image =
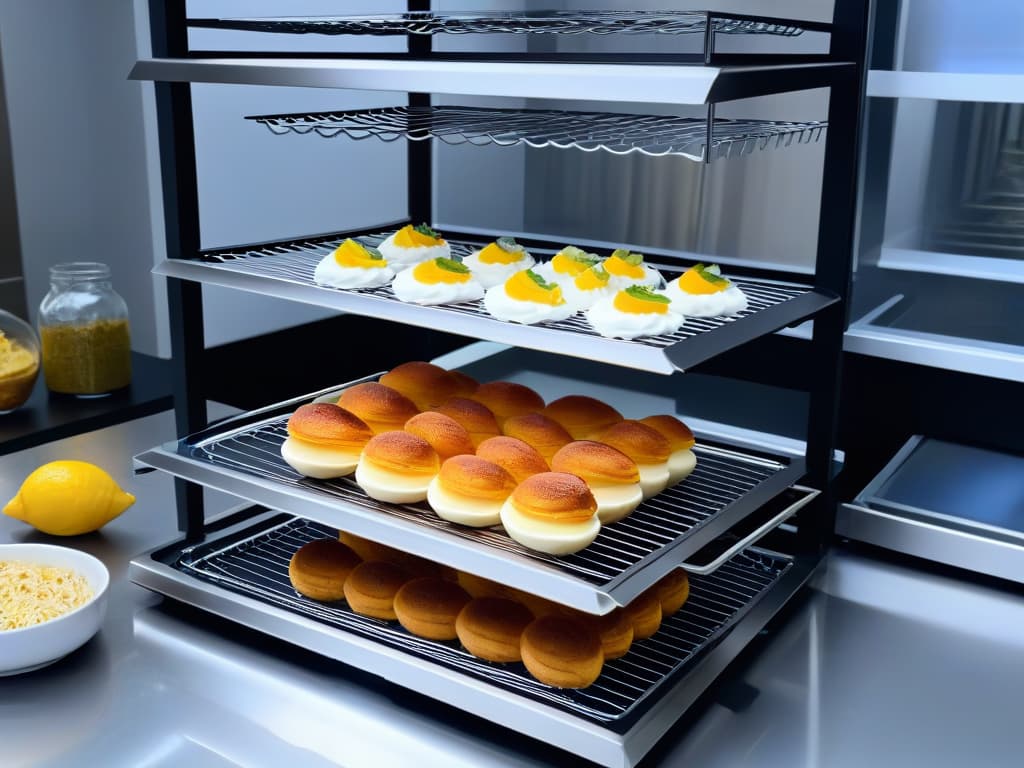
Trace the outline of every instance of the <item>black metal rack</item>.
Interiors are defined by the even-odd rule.
[[[834,459],[843,333],[847,323],[856,196],[858,139],[869,11],[866,0],[836,0],[832,25],[704,12],[689,31],[706,35],[701,56],[518,56],[506,54],[437,54],[432,51],[434,34],[454,31],[434,22],[412,29],[430,15],[430,3],[411,0],[399,28],[373,31],[407,36],[407,51],[393,54],[308,53],[293,54],[189,50],[189,27],[255,29],[266,20],[189,20],[183,2],[150,0],[154,59],[137,64],[132,77],[156,80],[169,261],[159,270],[168,277],[177,427],[180,439],[207,428],[200,372],[203,344],[202,283],[226,285],[430,327],[437,315],[395,316],[397,304],[385,291],[351,292],[317,288],[305,273],[339,235],[320,235],[284,242],[203,251],[201,245],[190,83],[203,82],[374,89],[408,92],[408,106],[394,112],[404,117],[437,113],[429,92],[545,98],[588,98],[600,92],[578,69],[564,82],[557,82],[561,64],[595,60],[608,99],[708,105],[700,160],[715,154],[714,131],[728,124],[715,121],[714,104],[740,98],[821,87],[830,89],[814,277],[780,286],[775,272],[741,277],[767,303],[736,322],[716,324],[652,347],[670,361],[664,367],[623,362],[613,344],[579,356],[668,374],[804,319],[815,321],[803,354],[808,411],[803,483],[822,492],[796,516],[795,533],[786,536],[787,552],[809,566],[786,589],[797,590],[826,551],[834,528],[836,497]],[[718,32],[793,34],[799,28],[830,33],[827,55],[716,56],[713,42]],[[712,653],[692,690],[665,697],[670,707],[685,707],[792,594],[775,591],[771,612],[757,611],[729,643]],[[408,221],[433,221],[431,142],[408,141]],[[520,329],[506,339],[471,307],[427,310],[462,315],[463,335],[507,341],[541,349],[556,348],[529,341],[531,332],[552,333],[564,341],[581,331],[571,327]],[[200,485],[176,479],[179,524],[189,542],[203,542],[207,533]],[[337,115],[258,117],[270,127],[282,130],[334,130]],[[180,597],[187,593],[178,576],[159,571],[149,585]],[[431,129],[413,137],[409,123],[376,131],[390,138],[445,138]],[[290,19],[288,33],[333,33]],[[656,135],[637,131],[631,146],[659,146]],[[821,132],[821,125],[800,124],[782,133]],[[533,713],[516,700],[505,703],[531,721]],[[473,244],[473,235],[450,235],[455,246]],[[605,149],[625,146],[621,138],[596,142]],[[242,599],[237,616],[260,610]],[[248,623],[265,628],[279,625],[276,612],[272,621]],[[530,143],[531,130],[523,130],[514,140]],[[322,638],[309,636],[310,647],[322,648]],[[353,234],[368,237],[380,234],[369,228]],[[537,240],[529,245],[543,249],[552,245]],[[782,298],[767,300],[772,291],[782,291]],[[341,33],[354,34],[351,19]],[[356,113],[343,113],[343,120],[356,120]]]

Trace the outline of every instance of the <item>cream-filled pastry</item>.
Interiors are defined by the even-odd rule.
[[[479,250],[473,252],[465,258],[463,262],[486,289],[500,284],[517,272],[530,268],[536,263],[531,254],[511,237],[502,237]]]
[[[288,435],[281,447],[282,458],[293,468],[305,476],[321,479],[337,478],[350,474],[355,470],[364,446],[374,435],[369,426],[352,413],[336,405],[325,403],[301,405],[290,418],[287,424]]]
[[[623,416],[614,407],[594,398],[581,395],[569,395],[554,400],[544,408],[543,414],[559,423],[577,440],[589,438],[593,434],[623,420]]]
[[[585,314],[590,324],[601,336],[628,339],[674,333],[683,324],[684,317],[670,309],[670,300],[646,286],[632,286],[620,291],[613,296],[604,298],[595,303]]]
[[[477,380],[461,371],[452,369],[448,371],[450,378],[455,382],[455,397],[467,397],[473,393],[479,388],[480,384]]]
[[[487,527],[499,524],[501,508],[516,486],[514,478],[499,465],[472,455],[459,455],[448,459],[442,465],[439,473],[431,482],[427,491],[427,501],[438,516],[447,521],[473,527]]]
[[[658,270],[644,263],[644,255],[637,253],[632,253],[627,249],[617,249],[601,265],[610,276],[610,285],[613,290],[621,290],[634,285],[638,285],[661,289],[665,284],[664,278]]]
[[[550,467],[540,454],[533,447],[518,439],[504,436],[500,436],[486,440],[478,446],[476,455],[500,466],[510,473],[518,483],[536,474],[548,472]]]
[[[466,429],[475,448],[489,438],[499,436],[501,431],[494,413],[484,404],[466,397],[454,397],[437,408],[437,412],[441,413],[455,420]]]
[[[609,445],[630,457],[638,466],[641,487],[645,499],[653,496],[665,489],[669,483],[669,470],[668,459],[671,453],[669,441],[659,432],[650,426],[634,420],[624,420],[595,435],[593,439]]]
[[[698,317],[708,317],[734,314],[744,311],[748,304],[746,295],[728,279],[721,276],[720,268],[716,265],[706,267],[702,264],[698,264],[686,271],[679,277],[668,284],[665,294],[671,301],[672,309],[680,314]]]
[[[573,474],[585,481],[597,502],[597,515],[602,524],[617,522],[631,513],[643,500],[639,469],[634,461],[617,449],[606,444],[592,441],[575,441],[561,448],[551,460],[552,471]]]
[[[510,418],[505,421],[503,427],[503,432],[507,436],[519,439],[536,449],[546,461],[550,463],[551,459],[560,448],[572,442],[573,438],[565,428],[556,421],[540,413],[530,413]]]
[[[398,391],[377,382],[365,382],[345,389],[338,398],[337,405],[350,411],[361,419],[376,433],[401,430],[406,422],[420,411],[414,403]]]
[[[395,274],[379,250],[364,245],[352,239],[346,239],[334,251],[323,258],[314,270],[314,283],[324,286],[349,289],[377,287],[387,284],[394,278]]]
[[[613,286],[610,274],[600,265],[595,265],[560,284],[566,301],[577,310],[586,310],[599,300],[614,294],[616,290]]]
[[[406,396],[422,411],[432,410],[460,392],[460,382],[447,370],[431,363],[420,361],[411,361],[397,366],[380,377],[379,383],[392,388]]]
[[[542,410],[544,406],[544,400],[538,393],[526,386],[515,382],[503,381],[495,381],[482,384],[470,397],[486,406],[491,410],[501,427],[508,418]]]
[[[600,259],[596,254],[587,252],[575,246],[567,246],[561,250],[549,261],[535,266],[534,271],[546,281],[562,285],[599,263]]]
[[[596,514],[597,502],[584,481],[577,476],[566,473],[548,472],[531,476],[519,484],[501,509],[501,522],[510,537],[527,548],[555,555],[571,554],[585,548],[595,539],[600,530],[601,524]]]
[[[531,324],[564,320],[575,313],[576,309],[565,300],[561,289],[556,283],[547,281],[532,270],[524,270],[514,274],[502,283],[487,290],[484,299],[484,305],[488,312],[496,319],[524,324]]]
[[[425,224],[414,226],[410,224],[397,231],[384,240],[377,248],[396,272],[425,260],[437,258],[449,258],[451,254],[449,245],[440,234]]]
[[[404,431],[422,438],[428,442],[438,454],[442,462],[451,457],[464,454],[473,454],[475,449],[468,431],[452,418],[438,412],[427,411],[411,418],[404,426]]]
[[[378,434],[366,444],[356,469],[355,480],[371,498],[392,503],[412,503],[425,500],[430,483],[440,470],[440,459],[429,443],[421,438],[402,431],[392,431]]]
[[[669,475],[669,486],[673,486],[689,475],[698,463],[692,448],[696,443],[692,432],[687,425],[673,415],[656,415],[642,418],[640,422],[658,431],[668,440],[671,452],[668,459]]]
[[[433,305],[465,302],[479,299],[484,296],[484,288],[461,262],[446,257],[431,259],[421,262],[397,274],[391,286],[397,298],[403,302],[424,305]]]

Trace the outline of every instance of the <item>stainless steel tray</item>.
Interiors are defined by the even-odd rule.
[[[525,549],[498,529],[473,529],[449,523],[435,516],[426,505],[390,505],[370,499],[350,478],[324,482],[300,476],[282,460],[279,448],[286,436],[285,423],[297,406],[333,390],[326,390],[230,419],[195,435],[140,454],[135,459],[136,467],[157,469],[274,509],[286,510],[355,534],[469,571],[592,613],[604,613],[626,603],[713,540],[729,530],[796,483],[804,473],[803,458],[774,456],[702,441],[695,449],[699,463],[689,478],[645,502],[625,520],[605,527],[592,545],[575,555],[556,557]],[[817,493],[809,489],[775,514],[773,527],[810,501]]]
[[[784,555],[753,549],[735,557],[715,575],[692,577],[689,603],[651,639],[636,643],[627,656],[607,664],[599,681],[585,691],[560,691],[535,682],[520,665],[493,665],[474,658],[453,643],[432,642],[410,636],[400,626],[355,615],[343,605],[328,605],[306,600],[293,591],[286,572],[290,555],[307,540],[336,534],[336,530],[285,513],[265,513],[257,523],[249,519],[197,545],[174,544],[136,558],[130,566],[130,578],[143,586],[362,669],[607,766],[632,765],[645,754],[709,682],[806,580],[811,568]]]

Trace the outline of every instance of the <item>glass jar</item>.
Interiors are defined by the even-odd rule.
[[[56,265],[50,268],[51,289],[40,304],[39,319],[44,374],[47,387],[53,392],[82,396],[104,395],[127,386],[131,377],[130,339],[127,307],[124,301],[111,287],[109,266],[94,262],[77,262]]]
[[[40,355],[38,339],[31,326],[6,311],[0,310],[0,413],[5,413],[23,405],[29,398],[38,375]]]

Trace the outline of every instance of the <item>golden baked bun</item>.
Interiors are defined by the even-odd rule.
[[[537,551],[555,555],[571,554],[588,546],[599,533],[601,525],[596,515],[597,503],[585,482],[573,474],[548,472],[531,476],[519,484],[501,509],[501,521],[510,537],[524,546]]]
[[[523,441],[511,437],[499,436],[487,440],[479,445],[476,452],[477,456],[497,464],[509,472],[518,483],[533,475],[549,471],[549,466],[540,454],[532,447]]]
[[[645,640],[655,634],[659,628],[662,620],[662,607],[657,595],[649,590],[638,596],[623,609],[633,626],[635,640]]]
[[[466,429],[475,448],[489,438],[499,436],[501,432],[494,414],[483,404],[465,397],[457,397],[447,401],[435,410],[453,419]]]
[[[605,660],[618,659],[627,653],[634,639],[633,621],[622,608],[617,608],[609,613],[601,616],[595,616],[592,620],[601,642]]]
[[[454,456],[475,453],[475,447],[467,430],[456,421],[450,417],[435,411],[427,411],[413,417],[404,425],[404,431],[425,439],[434,449],[438,454],[442,462]]]
[[[455,385],[455,397],[463,398],[469,396],[479,388],[480,384],[476,379],[458,370],[451,370],[448,372]]]
[[[414,577],[424,577],[428,576],[455,579],[455,571],[442,564],[366,539],[344,531],[339,531],[339,540],[351,549],[364,561],[384,561],[398,565]]]
[[[498,597],[479,597],[468,602],[456,618],[456,630],[459,641],[472,654],[488,661],[505,663],[521,661],[520,641],[523,631],[535,618],[526,607],[515,601]]]
[[[394,503],[411,503],[426,500],[427,488],[440,469],[440,460],[436,452],[426,440],[403,431],[392,431],[379,434],[369,441],[364,449],[356,470],[355,479],[368,496],[377,500]]]
[[[643,418],[640,422],[656,430],[669,441],[671,453],[668,459],[669,477],[669,488],[689,475],[695,467],[697,462],[696,456],[691,449],[696,443],[692,432],[688,426],[675,416],[669,415],[656,415]]]
[[[407,421],[420,411],[411,400],[396,390],[376,382],[366,382],[343,390],[336,404],[350,411],[364,421],[376,434],[389,431],[400,430]]]
[[[359,614],[385,620],[395,620],[394,599],[401,587],[410,580],[410,575],[402,568],[392,563],[380,561],[362,563],[353,569],[345,583],[344,594],[352,610]]]
[[[616,409],[597,399],[580,395],[569,395],[552,401],[543,411],[545,415],[559,423],[577,440],[589,438],[593,434],[623,420],[622,416]]]
[[[432,410],[456,394],[459,390],[458,384],[449,371],[431,363],[420,361],[412,361],[397,366],[380,377],[379,382],[401,393],[414,403],[417,408],[422,411]]]
[[[308,543],[299,548],[291,558],[289,564],[289,577],[293,586],[300,594],[315,600],[329,602],[344,599],[344,585],[353,569],[361,563],[359,556],[344,544],[334,539],[319,539]]]
[[[442,641],[453,640],[457,638],[455,623],[460,612],[471,599],[470,594],[455,582],[437,578],[416,578],[404,584],[394,597],[394,611],[400,624],[412,634],[429,639]]]
[[[532,413],[513,417],[506,420],[502,428],[504,435],[519,439],[536,449],[549,464],[556,451],[574,440],[572,436],[558,423],[540,413]]]
[[[641,502],[643,497],[638,466],[634,461],[617,449],[603,443],[583,440],[569,443],[556,453],[551,462],[552,471],[569,473],[578,476],[586,482],[597,502],[597,515],[602,524],[617,522],[632,512]]]
[[[521,642],[522,660],[528,671],[539,681],[547,685],[559,688],[586,688],[595,682],[601,673],[605,657],[599,637],[591,626],[564,615],[549,615],[535,620],[523,631]]]
[[[668,459],[671,453],[669,442],[662,434],[650,426],[634,420],[624,420],[596,434],[594,439],[616,448],[634,460],[638,466],[640,474],[640,482],[645,499],[653,496],[665,489],[669,482],[669,472]]]
[[[288,436],[281,446],[282,459],[300,474],[319,479],[331,479],[351,474],[358,462],[362,449],[373,435],[370,427],[352,413],[336,405],[325,403],[315,403],[301,406],[290,417],[287,425]]]
[[[457,571],[457,580],[460,586],[464,589],[473,597],[508,597],[508,588],[498,583],[475,574],[462,571]]]
[[[534,412],[541,411],[544,407],[544,401],[535,391],[524,385],[513,382],[503,381],[482,383],[470,398],[488,407],[494,413],[500,428],[508,418]]]
[[[515,480],[507,471],[498,465],[473,455],[461,455],[450,458],[443,463],[439,473],[431,482],[427,490],[427,501],[438,516],[447,521],[474,527],[486,527],[499,525],[501,507],[515,488]]]
[[[682,608],[689,596],[690,588],[687,572],[680,567],[672,571],[653,585],[650,589],[661,604],[663,617],[670,617]]]

